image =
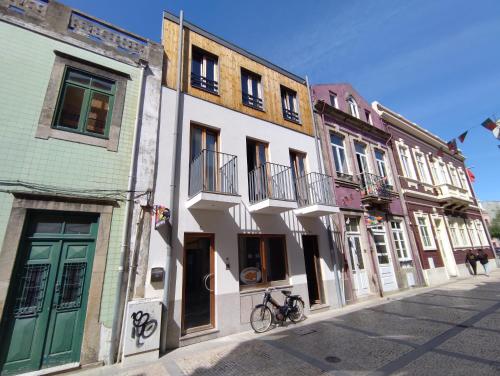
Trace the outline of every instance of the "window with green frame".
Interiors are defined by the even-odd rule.
[[[107,138],[108,137],[115,94],[116,85],[114,81],[109,80],[75,69],[67,68],[65,75],[58,102],[55,119],[53,126],[55,128],[71,131],[88,135]]]

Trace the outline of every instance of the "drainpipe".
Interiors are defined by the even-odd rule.
[[[121,244],[120,263],[118,274],[115,297],[114,314],[112,325],[111,341],[108,355],[110,364],[116,363],[115,355],[119,349],[115,345],[121,345],[121,338],[116,338],[120,330],[120,319],[124,313],[120,311],[123,271],[127,255],[130,253],[130,228],[132,219],[133,209],[134,194],[133,190],[135,186],[136,178],[136,167],[138,156],[138,139],[140,135],[138,131],[140,120],[140,115],[144,94],[144,83],[145,69],[147,66],[147,62],[140,60],[139,62],[141,70],[139,84],[140,92],[137,104],[136,113],[136,119],[134,128],[133,141],[130,165],[130,169],[127,187],[127,194],[125,210],[125,223],[123,229]],[[125,305],[124,310],[127,310]]]
[[[333,241],[335,240],[332,233],[332,229],[336,228],[335,224],[332,220],[331,216],[328,214],[328,221],[329,235],[332,239],[331,246],[332,244],[332,249],[333,259],[334,263],[333,268],[336,283],[337,297],[339,307],[343,307],[345,304],[345,298],[343,294],[342,295],[341,282],[339,277],[338,266],[339,264],[338,255],[334,247],[335,242]],[[312,91],[310,87],[308,78],[306,75],[306,83],[309,95],[308,95],[312,118],[314,127],[313,128],[314,132],[315,146],[316,155],[317,159],[318,167],[321,173],[324,175],[325,171],[320,154],[318,131],[318,127],[314,113],[314,110],[311,95],[312,97]],[[334,191],[333,186],[331,188],[333,193]],[[335,198],[335,195],[332,196]]]
[[[182,126],[180,122],[181,91],[182,87],[181,83],[182,73],[183,31],[183,23],[184,21],[183,10],[180,10],[179,21],[177,67],[176,96],[175,108],[174,127],[172,136],[173,142],[171,153],[171,168],[169,200],[169,204],[168,208],[172,211],[177,200],[176,193],[177,169],[178,162],[177,153],[177,148],[179,141],[178,137],[181,132]],[[164,318],[162,319],[163,335],[160,341],[160,351],[166,352],[166,341],[167,335],[166,330],[168,322],[169,299],[170,273],[172,254],[173,253],[172,240],[176,230],[173,225],[177,220],[172,218],[179,213],[172,213],[168,230],[166,249],[167,252],[165,270],[162,301],[164,306]]]

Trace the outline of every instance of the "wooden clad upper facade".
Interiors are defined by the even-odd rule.
[[[182,64],[182,82],[181,87],[183,92],[202,99],[248,115],[307,134],[312,136],[314,132],[307,85],[304,79],[286,71],[225,41],[210,34],[187,22],[184,22],[184,32]],[[172,89],[176,88],[178,50],[179,22],[178,18],[165,12],[163,23],[164,69],[163,84]],[[217,91],[213,92],[198,87],[192,83],[192,66],[193,50],[203,51],[213,56],[216,62]],[[262,105],[261,109],[254,108],[243,103],[242,96],[242,70],[249,72],[260,78]],[[283,89],[294,94],[296,99],[295,110],[298,114],[298,119],[290,120],[284,114],[282,96]]]

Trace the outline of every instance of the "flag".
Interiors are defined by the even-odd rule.
[[[475,181],[475,176],[472,171],[468,168],[466,168],[466,172],[468,176],[470,181],[472,182],[470,183],[474,183]]]
[[[492,119],[488,118],[484,121],[483,120],[482,126],[491,131],[493,131],[497,126],[497,125]]]
[[[468,131],[466,131],[459,136],[458,137],[459,141],[462,143],[463,143],[467,135]]]
[[[452,139],[454,140],[449,141],[447,144],[448,147],[451,152],[456,152],[457,150],[457,146],[456,139]]]
[[[496,138],[500,140],[500,125],[498,125],[493,131],[493,133],[495,137]]]

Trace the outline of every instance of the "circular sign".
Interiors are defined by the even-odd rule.
[[[243,269],[240,274],[240,280],[245,284],[253,284],[257,283],[261,281],[262,274],[260,270],[261,269],[259,269],[255,267],[248,267],[244,269]]]

